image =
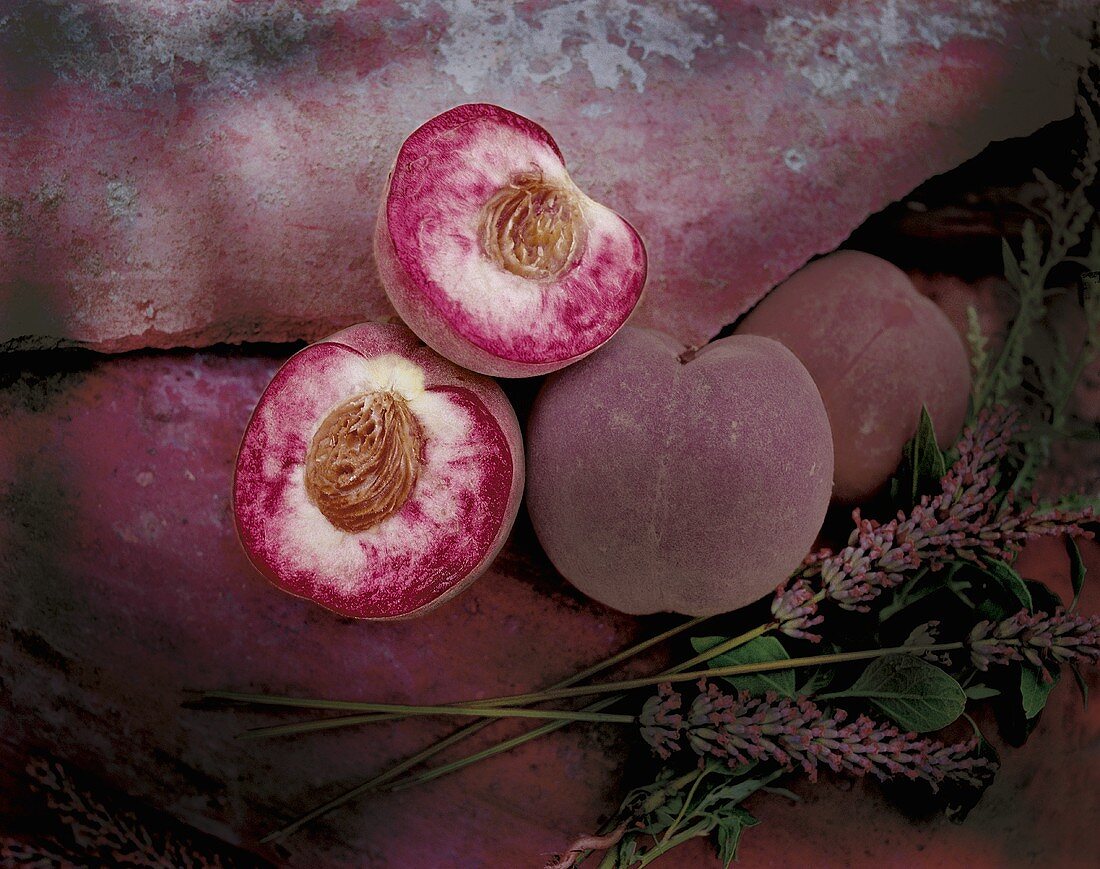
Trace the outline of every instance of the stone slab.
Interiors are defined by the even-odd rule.
[[[354,623],[277,591],[251,570],[235,539],[227,498],[235,450],[249,411],[280,361],[272,356],[178,353],[87,360],[52,354],[50,364],[13,377],[0,393],[0,766],[10,780],[28,754],[46,753],[200,829],[290,866],[536,866],[579,833],[593,830],[621,798],[620,779],[630,760],[617,730],[581,725],[426,787],[361,801],[272,850],[256,843],[272,826],[346,789],[448,730],[438,722],[412,722],[264,743],[235,741],[241,729],[295,716],[183,709],[188,689],[221,688],[411,702],[442,701],[521,690],[552,682],[669,623],[661,618],[629,619],[582,600],[554,575],[523,521],[491,572],[458,598],[420,620],[386,624]],[[1093,848],[1100,770],[1093,748],[1100,737],[1100,706],[1084,712],[1069,680],[1059,686],[1032,744],[1004,751],[1002,776],[964,826],[888,806],[876,788],[835,781],[793,784],[803,804],[768,795],[751,805],[765,823],[746,835],[742,865],[956,866],[1077,865]],[[1065,554],[1056,542],[1025,553],[1023,574],[1049,580],[1067,597]],[[692,846],[660,865],[719,865],[706,848]],[[1100,584],[1087,583],[1082,611],[1100,611]],[[1100,574],[1100,545],[1084,547],[1090,578]],[[0,792],[0,815],[18,791]],[[1094,692],[1100,688],[1100,671],[1087,675]]]
[[[641,3],[636,0],[536,0],[530,3],[403,0],[243,3],[226,0],[122,0],[109,4],[55,0],[13,3],[0,23],[0,348],[78,344],[101,350],[316,338],[351,323],[392,313],[379,286],[369,242],[384,178],[401,139],[430,116],[463,101],[495,101],[542,122],[555,135],[579,184],[635,222],[650,247],[651,282],[637,321],[669,331],[690,345],[703,343],[816,253],[834,249],[866,216],[997,139],[1025,134],[1070,112],[1091,4],[1086,0],[960,3],[940,0]]]

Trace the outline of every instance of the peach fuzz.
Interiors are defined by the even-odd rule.
[[[396,619],[419,615],[448,600],[484,572],[505,541],[517,513],[525,478],[522,436],[513,410],[497,383],[459,368],[424,346],[404,326],[367,323],[353,326],[301,350],[283,365],[264,392],[248,424],[237,459],[232,501],[239,538],[250,560],[267,579],[289,593],[312,600],[340,614],[365,619]]]
[[[771,339],[737,335],[711,342],[689,358],[682,345],[661,333],[628,327],[597,354],[549,378],[536,398],[528,424],[528,507],[535,532],[557,570],[586,595],[630,615],[670,611],[696,616],[716,614],[740,608],[769,593],[796,568],[812,545],[824,519],[831,493],[833,450],[826,411],[811,377],[791,352]]]
[[[796,354],[815,380],[829,414],[835,448],[835,500],[850,505],[877,494],[899,466],[903,446],[915,433],[922,403],[927,406],[941,447],[948,448],[960,432],[966,414],[970,384],[970,371],[967,350],[947,316],[931,301],[918,293],[905,273],[885,260],[863,252],[842,250],[813,262],[788,279],[760,302],[736,328],[736,334],[765,336],[780,341]]]
[[[401,147],[385,191],[375,232],[374,249],[380,276],[391,303],[411,329],[440,354],[472,370],[499,377],[535,376],[559,369],[591,353],[615,334],[638,304],[646,280],[646,252],[638,233],[619,215],[585,195],[569,177],[559,149],[547,132],[532,121],[492,104],[462,105],[434,118],[415,131]]]

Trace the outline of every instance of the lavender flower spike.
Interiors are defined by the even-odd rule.
[[[968,638],[972,661],[977,669],[984,671],[992,664],[1006,664],[1016,661],[1026,661],[1042,669],[1045,677],[1051,679],[1046,667],[1051,664],[1074,663],[1094,663],[1100,660],[1100,615],[1084,616],[1069,614],[1059,607],[1052,616],[1045,613],[1030,614],[1024,609],[1013,616],[996,623],[982,621],[974,627]]]
[[[835,554],[825,550],[807,557],[793,587],[780,590],[772,606],[782,631],[785,622],[776,612],[793,612],[801,599],[795,585],[817,577],[825,597],[847,610],[868,611],[868,603],[922,567],[938,570],[951,560],[993,558],[1012,562],[1024,543],[1037,537],[1067,534],[1080,537],[1093,536],[1084,526],[1098,519],[1091,507],[1073,511],[1052,509],[1040,510],[1033,504],[1020,505],[1010,492],[1000,496],[997,481],[1001,463],[1019,426],[1017,412],[1003,408],[982,411],[975,425],[964,430],[957,447],[960,456],[940,481],[940,494],[924,497],[907,515],[902,513],[887,523],[862,518],[859,510],[853,511],[854,529],[845,548]],[[805,626],[794,624],[796,617],[792,616],[790,628],[803,631]]]
[[[825,618],[818,614],[815,594],[810,584],[805,579],[798,579],[786,589],[783,584],[778,587],[770,609],[780,631],[793,638],[807,640],[815,643],[821,641],[821,635],[810,633],[808,629],[822,622]]]
[[[642,725],[642,737],[662,759],[666,759],[675,751],[679,749],[679,735],[683,725],[683,717],[677,713],[681,705],[681,695],[673,690],[670,683],[662,683],[658,688],[658,694],[651,697],[645,702],[639,719]]]
[[[648,721],[643,711],[643,736],[663,756],[679,747],[681,734],[697,755],[717,757],[734,767],[753,761],[773,761],[789,769],[800,768],[814,781],[822,764],[835,772],[848,772],[860,776],[870,774],[880,779],[898,776],[927,781],[934,790],[947,778],[980,786],[996,767],[989,759],[972,754],[978,743],[975,738],[952,744],[919,737],[861,715],[849,723],[843,709],[827,713],[807,698],[781,699],[771,692],[761,699],[742,692],[735,696],[721,692],[714,684],[699,680],[699,693],[684,716],[676,715],[678,700],[667,686],[662,686],[658,707],[662,722]],[[668,735],[670,730],[677,731],[675,738]]]

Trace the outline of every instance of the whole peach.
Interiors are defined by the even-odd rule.
[[[856,503],[878,493],[899,465],[903,446],[915,433],[922,403],[927,406],[941,447],[948,447],[958,435],[966,415],[970,381],[968,356],[962,340],[946,315],[933,302],[918,293],[905,273],[885,260],[863,252],[840,251],[813,262],[783,283],[756,306],[738,327],[736,334],[764,336],[780,341],[798,356],[817,384],[829,415],[835,449],[834,498],[841,503]]]
[[[830,498],[833,452],[826,410],[810,376],[792,353],[774,340],[737,335],[713,342],[688,359],[678,342],[657,332],[627,327],[598,353],[550,377],[536,398],[528,424],[528,508],[538,538],[557,569],[581,591],[613,608],[635,615],[667,610],[693,615],[711,615],[739,608],[769,592],[800,564],[819,530]]]

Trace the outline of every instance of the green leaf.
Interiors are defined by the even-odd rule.
[[[1021,235],[1023,259],[1023,265],[1030,275],[1034,276],[1038,271],[1042,263],[1043,247],[1035,222],[1027,218],[1022,226]]]
[[[938,667],[912,655],[900,654],[885,656],[874,660],[848,690],[822,696],[829,698],[866,698],[904,729],[920,732],[939,730],[956,720],[965,710],[966,693],[955,679]]]
[[[730,784],[715,787],[704,799],[702,805],[707,808],[723,812],[739,803],[768,784],[777,777],[779,773],[774,772],[767,775],[744,779],[740,779]]]
[[[990,698],[1001,695],[1000,691],[985,685],[974,685],[965,689],[966,698],[973,700],[980,700]]]
[[[940,482],[946,471],[946,461],[936,441],[933,423],[926,407],[922,405],[916,433],[903,448],[903,462],[891,486],[894,500],[903,506],[911,506],[919,501],[922,495],[933,495],[940,491]]]
[[[1089,687],[1079,669],[1075,664],[1070,664],[1069,666],[1082,697],[1083,708],[1087,709],[1089,694]]]
[[[830,685],[835,676],[835,669],[828,667],[818,667],[812,673],[806,681],[801,686],[797,692],[811,697]]]
[[[1052,677],[1049,682],[1044,681],[1040,672],[1035,668],[1028,666],[1021,667],[1020,688],[1023,708],[1025,715],[1028,719],[1033,719],[1040,713],[1045,706],[1047,700],[1057,681],[1057,677]]]
[[[1024,279],[1018,262],[1007,239],[1002,238],[1002,259],[1005,276],[1011,286],[1019,291],[1024,284]]]
[[[958,563],[953,563],[947,569],[934,572],[930,572],[927,568],[923,568],[894,591],[891,602],[879,610],[878,617],[881,624],[925,597],[941,589],[962,566]]]
[[[1015,570],[1005,562],[994,559],[986,559],[985,564],[985,573],[1013,595],[1028,612],[1034,612],[1033,599],[1025,582]]]
[[[1025,583],[1034,603],[1034,612],[1040,612],[1053,613],[1057,608],[1062,606],[1062,601],[1058,594],[1041,582],[1028,579]]]
[[[708,660],[708,667],[721,667],[760,663],[788,659],[789,655],[778,640],[773,637],[764,636]],[[795,693],[795,675],[793,670],[787,669],[746,675],[723,677],[734,687],[756,695],[772,691],[784,697],[793,697]],[[697,653],[702,653],[726,641],[725,637],[691,638],[692,645]]]
[[[1074,594],[1070,608],[1071,612],[1076,609],[1084,582],[1086,573],[1086,568],[1079,549],[1073,537],[1066,535],[1065,544],[1070,561],[1070,578]]]
[[[717,830],[719,858],[722,862],[724,869],[729,869],[730,865],[738,859],[738,850],[741,838],[745,829],[758,824],[759,820],[747,811],[736,806],[729,814],[719,818]]]

